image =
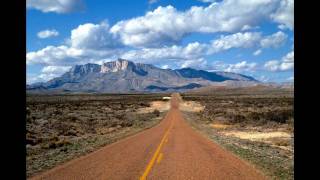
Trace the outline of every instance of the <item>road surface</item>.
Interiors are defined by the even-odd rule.
[[[176,179],[183,180],[230,179],[250,179],[255,180],[262,179],[266,179],[264,176],[247,163],[243,161],[193,130],[184,120],[179,109],[179,94],[172,94],[171,107],[166,116],[158,125],[135,135],[106,146],[94,152],[82,157],[78,158],[56,167],[46,172],[37,175],[30,179],[75,180],[85,179],[104,180],[126,180],[161,179],[165,180]]]

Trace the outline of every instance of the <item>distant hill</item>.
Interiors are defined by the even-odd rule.
[[[123,59],[119,59],[111,62],[107,62],[101,65],[89,63],[89,64],[73,66],[70,70],[59,77],[49,80],[48,82],[32,84],[27,86],[27,91],[32,92],[44,92],[48,91],[63,92],[85,92],[108,93],[146,92],[156,92],[183,91],[212,85],[227,84],[241,86],[245,86],[258,83],[258,81],[251,77],[235,73],[223,72],[211,72],[189,68],[178,69],[174,70],[168,69],[162,69],[149,64],[136,63]]]

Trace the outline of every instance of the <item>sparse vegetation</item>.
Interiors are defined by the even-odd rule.
[[[149,107],[151,102],[157,100],[161,101],[163,95],[152,94],[148,95],[27,95],[26,124],[27,132],[26,136],[27,158],[27,175],[29,177],[35,173],[48,169],[63,162],[92,151],[102,146],[113,142],[152,126],[159,122],[165,113],[156,109],[152,112],[141,113],[137,113],[138,109]]]

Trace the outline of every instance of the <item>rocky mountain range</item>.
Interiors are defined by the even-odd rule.
[[[243,86],[259,83],[257,80],[251,77],[240,74],[227,72],[211,72],[189,68],[175,69],[162,69],[149,64],[136,63],[122,59],[118,59],[118,60],[105,63],[101,65],[91,63],[83,65],[75,65],[70,70],[59,77],[57,77],[46,82],[27,85],[27,91],[53,91],[76,92],[117,93],[140,92],[183,91],[206,86],[226,84],[232,85]]]

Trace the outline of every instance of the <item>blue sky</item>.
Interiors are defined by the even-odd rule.
[[[58,76],[69,70],[74,64],[96,63],[100,64],[104,62],[122,58],[137,62],[153,64],[159,67],[173,69],[187,67],[212,71],[227,71],[250,75],[261,81],[272,82],[278,82],[293,81],[294,52],[293,47],[293,26],[294,22],[293,11],[293,0],[258,0],[254,1],[242,0],[187,0],[183,1],[155,0],[58,0],[45,1],[37,0],[27,0],[27,83],[42,82]]]

